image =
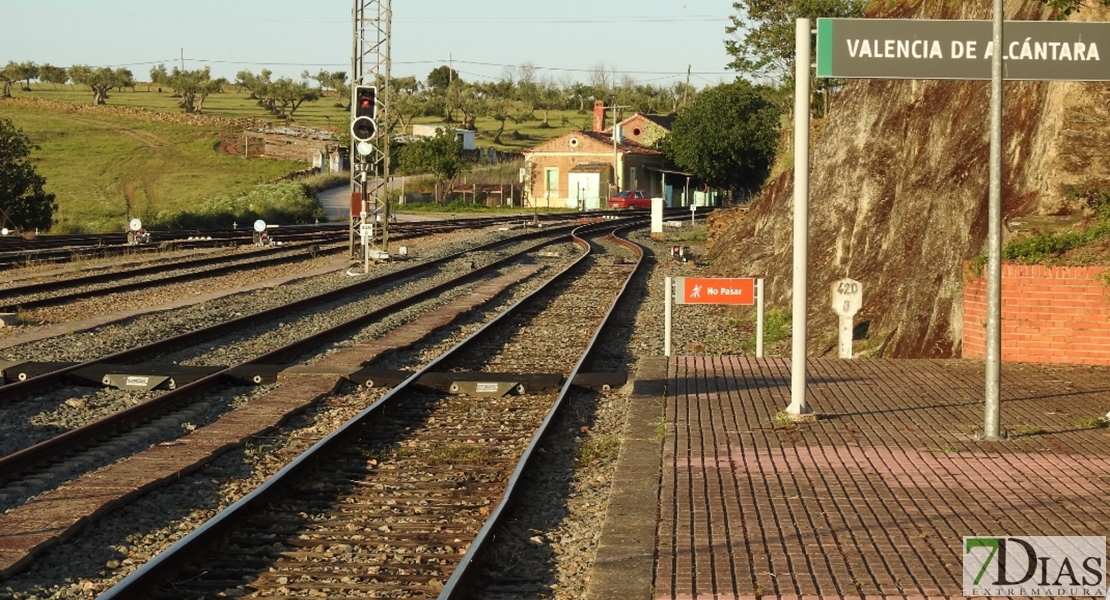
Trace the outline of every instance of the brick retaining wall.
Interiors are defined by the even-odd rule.
[[[1110,365],[1110,290],[1097,276],[1108,268],[1104,266],[1044,266],[1008,264],[1002,266],[1002,361],[1015,361]],[[985,358],[986,311],[987,294],[985,277],[969,275],[965,276],[963,308],[963,358]]]

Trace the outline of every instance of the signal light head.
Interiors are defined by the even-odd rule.
[[[352,122],[351,129],[352,137],[359,142],[367,142],[373,139],[376,132],[376,124],[374,120],[368,117],[361,116],[355,118]]]
[[[376,114],[376,86],[356,86],[355,91],[355,101],[353,105],[354,118],[362,117],[375,118]]]
[[[358,142],[368,142],[373,139],[376,133],[376,124],[374,120],[376,115],[376,86],[359,85],[355,87],[354,101],[352,105],[352,118],[351,129],[352,137]]]

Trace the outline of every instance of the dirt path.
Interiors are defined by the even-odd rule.
[[[148,131],[123,127],[101,121],[90,119],[75,118],[74,121],[108,129],[114,129],[127,136],[138,141],[148,147],[154,148],[174,145],[169,140]]]

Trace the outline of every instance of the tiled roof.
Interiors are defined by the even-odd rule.
[[[557,143],[561,140],[568,140],[575,137],[580,138],[588,138],[596,144],[600,144],[612,148],[613,144],[613,139],[611,135],[604,133],[589,131],[575,130],[556,138],[542,142],[535,146],[524,151],[527,154],[550,152],[563,153],[567,151],[565,146]],[[617,144],[617,150],[621,153],[657,156],[661,156],[662,152],[648,147],[629,139]]]
[[[628,139],[625,139],[616,145],[619,151],[629,154],[662,155],[662,152],[648,147]],[[584,131],[579,133],[584,136],[589,137],[597,141],[611,145],[613,141],[612,135],[598,132]]]
[[[639,117],[647,121],[654,123],[659,126],[668,131],[672,130],[674,122],[677,118],[677,114],[665,115],[653,115],[640,113],[636,113],[631,116],[619,122],[623,127],[629,122]],[[604,134],[612,131],[612,125],[603,130]]]
[[[668,130],[674,129],[673,128],[674,123],[677,118],[677,114],[665,115],[667,116],[659,115],[640,115],[645,118]]]

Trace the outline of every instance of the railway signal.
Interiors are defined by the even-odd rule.
[[[376,86],[360,85],[355,88],[355,97],[352,105],[353,115],[351,127],[352,137],[359,142],[368,142],[375,136],[376,128]]]

